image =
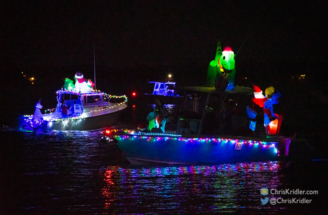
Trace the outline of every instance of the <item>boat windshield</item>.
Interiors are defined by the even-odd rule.
[[[105,95],[103,95],[103,101],[109,102],[110,99]]]
[[[200,119],[202,118],[203,111],[204,109],[207,96],[207,93],[199,92],[187,92],[185,96],[185,99],[182,106],[181,113],[185,118]]]
[[[62,99],[66,101],[69,100],[75,100],[79,99],[79,96],[75,94],[63,94],[62,97]]]
[[[101,99],[100,95],[89,95],[91,96],[86,96],[86,103],[95,103],[101,101]]]

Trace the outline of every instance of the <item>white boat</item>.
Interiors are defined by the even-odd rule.
[[[58,104],[56,108],[50,109],[48,111],[49,113],[43,115],[41,119],[36,120],[32,115],[25,115],[20,125],[20,129],[24,131],[47,130],[90,130],[108,127],[114,124],[117,120],[120,114],[127,106],[127,98],[125,95],[117,96],[107,94],[98,90],[89,90],[83,93],[72,90],[62,90],[57,90],[56,95]],[[121,99],[122,101],[118,103],[113,103],[109,101],[114,98],[115,99]],[[63,114],[62,107],[64,103],[67,108],[67,114]]]

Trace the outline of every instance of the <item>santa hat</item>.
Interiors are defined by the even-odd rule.
[[[253,84],[254,92],[254,97],[257,98],[264,98],[263,92],[262,91],[258,86],[254,85]]]
[[[231,48],[229,47],[225,47],[223,51],[226,52],[233,52]]]
[[[82,73],[81,72],[77,72],[75,75],[75,77],[79,83],[82,83],[84,81],[84,77]]]
[[[146,130],[146,127],[144,123],[139,123],[137,127],[138,130],[142,131]]]

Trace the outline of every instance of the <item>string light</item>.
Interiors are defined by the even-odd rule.
[[[102,94],[109,97],[110,98],[124,98],[124,101],[120,103],[114,104],[116,105],[107,106],[100,108],[96,110],[92,110],[87,112],[85,112],[81,115],[75,117],[61,118],[63,119],[54,118],[45,120],[45,121],[52,122],[62,122],[66,125],[68,121],[78,120],[82,120],[87,118],[86,115],[89,114],[97,113],[102,111],[118,107],[126,103],[127,103],[128,99],[126,95],[119,96],[103,93],[105,92],[96,92],[94,95],[97,95]],[[25,122],[30,123],[28,124],[32,123],[33,115],[24,115],[24,118]],[[81,94],[76,92],[65,90],[59,90],[55,93],[64,92],[69,92],[73,94]],[[47,111],[52,111],[56,109],[54,108],[50,109],[45,110]],[[87,94],[89,95],[93,95],[94,94]]]
[[[258,147],[259,145],[263,147],[261,148],[268,149],[273,148],[275,154],[279,153],[278,149],[277,148],[278,142],[269,142],[249,140],[240,139],[222,138],[185,138],[180,135],[181,134],[158,133],[154,133],[140,132],[141,131],[136,132],[132,130],[124,129],[126,130],[114,129],[112,130],[106,130],[105,134],[113,136],[115,138],[120,138],[124,140],[128,140],[145,139],[148,141],[163,141],[161,140],[167,141],[171,140],[189,143],[205,143],[214,142],[224,144],[240,144],[244,145],[248,144],[250,146]],[[125,133],[121,135],[120,134],[121,132]]]

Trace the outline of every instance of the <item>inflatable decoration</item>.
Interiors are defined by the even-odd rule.
[[[207,86],[211,87],[215,86],[216,88],[221,87],[216,85],[219,80],[221,86],[221,82],[220,80],[224,79],[228,81],[228,85],[225,90],[228,91],[233,90],[235,89],[234,82],[235,75],[236,71],[235,66],[235,55],[231,48],[227,46],[222,52],[221,43],[219,40],[217,47],[215,60],[211,61],[208,68],[206,84]]]
[[[41,104],[41,98],[38,103],[37,103],[35,107],[35,111],[32,119],[32,122],[30,122],[30,126],[33,128],[39,127],[43,122],[43,116],[41,112],[41,110],[43,107]]]
[[[256,127],[256,119],[255,119],[257,115],[257,114],[254,109],[248,106],[246,108],[246,112],[249,118],[250,123],[249,125],[249,129],[252,129],[250,130],[255,131]]]
[[[75,87],[74,83],[73,85],[73,80],[69,79],[70,78],[65,78],[64,87],[65,90],[69,90],[70,91],[74,89]]]
[[[94,86],[94,84],[91,80],[90,78],[87,83],[88,87],[93,88]]]
[[[263,108],[264,118],[264,125],[268,132],[268,125],[273,121],[276,119],[279,119],[279,115],[275,114],[273,111],[273,105],[277,104],[279,103],[278,99],[281,95],[280,92],[275,92],[275,88],[271,86],[265,89],[265,97],[262,93],[262,90],[257,86],[254,85],[254,98],[251,100],[262,108]]]
[[[77,72],[75,75],[76,82],[75,83],[75,89],[73,89],[77,92],[86,93],[91,93],[93,91],[91,87],[91,84],[89,85],[84,78],[83,74],[81,72]]]
[[[210,62],[207,73],[206,85],[210,87],[214,87],[215,85],[215,79],[217,75],[220,76],[221,76],[220,68],[218,62],[218,61],[222,55],[222,52],[221,43],[222,42],[218,41],[216,52],[215,59]]]

